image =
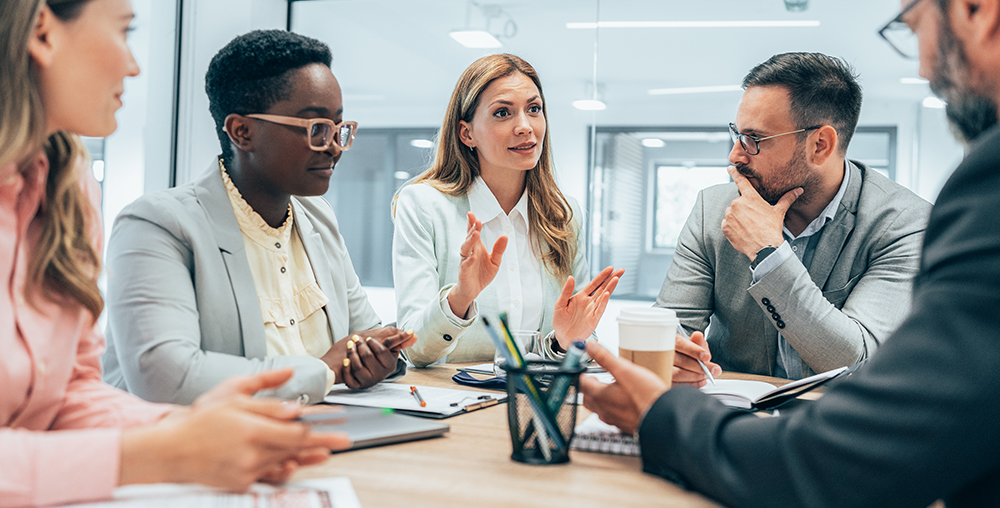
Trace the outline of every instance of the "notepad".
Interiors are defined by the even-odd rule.
[[[849,375],[856,367],[843,367],[822,373],[789,383],[779,388],[769,383],[759,381],[728,379],[716,379],[714,385],[710,382],[700,390],[718,399],[725,404],[737,408],[757,410],[766,410],[775,408],[842,375]]]
[[[369,407],[390,408],[410,415],[431,418],[444,418],[494,405],[506,401],[507,393],[463,390],[423,386],[416,386],[427,406],[422,407],[411,393],[409,384],[398,383],[381,383],[364,390],[353,390],[342,384],[335,385],[323,401],[327,403]]]
[[[579,451],[621,455],[632,456],[642,456],[638,441],[633,435],[623,433],[616,427],[600,420],[597,414],[592,414],[575,428],[575,435],[571,444],[571,449]]]

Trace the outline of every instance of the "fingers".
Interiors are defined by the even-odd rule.
[[[471,211],[467,213],[467,231],[470,235],[473,230],[477,222],[474,214]]]
[[[562,308],[567,306],[570,298],[571,298],[574,292],[575,285],[575,281],[573,276],[569,276],[565,283],[562,291],[556,302],[556,308]]]
[[[492,251],[490,255],[490,259],[493,265],[499,266],[508,243],[508,237],[505,235],[501,235],[494,244]]]
[[[345,358],[343,367],[340,371],[341,380],[348,388],[355,389],[363,388],[361,384],[353,374],[350,364],[354,362],[349,358]]]
[[[624,361],[613,355],[605,348],[599,344],[593,341],[587,341],[586,346],[587,354],[596,362],[616,378],[618,379],[616,372],[620,371],[624,365]]]
[[[382,345],[393,352],[397,352],[412,346],[417,340],[417,336],[411,329],[405,332],[401,331],[397,334],[386,338],[382,341]]]
[[[606,267],[586,285],[581,290],[582,293],[589,295],[593,295],[603,286],[609,281],[614,267]]]
[[[379,382],[388,374],[382,375],[382,373],[390,369],[394,370],[396,363],[397,353],[392,351],[377,340],[363,340],[359,345],[364,344],[367,350],[369,349],[375,360],[381,365]]]
[[[584,375],[580,376],[579,387],[580,392],[584,394],[584,406],[592,411],[591,407],[587,405],[587,398],[597,397],[600,391],[604,388],[606,384],[597,380],[594,376]]]
[[[273,399],[255,398],[245,398],[232,401],[232,404],[241,409],[257,415],[272,418],[278,420],[291,420],[300,416],[302,411],[302,407],[295,403]]]
[[[802,188],[795,188],[785,193],[774,206],[774,210],[781,212],[782,214],[786,213],[791,206],[804,191]]]
[[[294,369],[282,369],[263,372],[250,376],[240,376],[231,378],[224,382],[227,387],[233,389],[235,392],[247,395],[252,395],[260,391],[279,387],[290,379],[294,373]]]
[[[317,453],[321,450],[325,450],[327,454],[331,451],[336,451],[348,449],[352,443],[348,434],[341,432],[309,432],[303,442],[300,449],[312,450],[312,453]]]
[[[735,166],[729,166],[727,169],[728,173],[736,184],[742,196],[755,196],[759,197],[759,194],[746,177],[739,173]]]
[[[374,375],[364,361],[372,362],[374,360],[369,349],[364,346],[358,346],[359,341],[353,341],[354,345],[348,344],[348,351],[347,356],[350,361],[350,365],[345,370],[349,369],[353,377],[358,381],[361,388],[371,386],[377,382]],[[362,359],[358,349],[364,348],[366,358]]]

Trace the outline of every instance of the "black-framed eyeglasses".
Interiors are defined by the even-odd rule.
[[[339,123],[335,123],[331,120],[324,118],[305,119],[294,117],[264,114],[248,114],[247,117],[284,125],[301,127],[305,129],[307,140],[311,149],[315,151],[324,151],[336,144],[340,150],[345,151],[349,149],[353,143],[358,127],[357,121],[343,121]]]
[[[762,137],[755,136],[738,132],[734,123],[729,123],[729,130],[731,138],[734,144],[738,142],[746,153],[750,155],[756,155],[760,153],[759,142],[787,135],[799,133],[817,129],[824,127],[821,125],[813,126],[783,133]]]
[[[917,5],[922,1],[920,0],[914,0],[895,17],[879,30],[879,34],[898,54],[907,59],[917,59],[919,56],[917,36],[913,32],[907,24],[903,21],[903,17]]]

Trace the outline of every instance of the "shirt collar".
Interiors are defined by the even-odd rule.
[[[470,209],[479,221],[485,223],[490,221],[504,213],[496,198],[480,175],[474,181],[467,194],[469,201]],[[517,211],[524,219],[527,223],[527,191],[525,189],[516,205],[511,212]]]
[[[841,185],[837,193],[819,216],[815,219],[796,237],[789,232],[787,228],[784,229],[785,234],[791,238],[800,238],[810,236],[819,232],[826,224],[834,219],[845,194],[848,186],[850,174],[848,162],[845,158],[844,165],[844,173]]]

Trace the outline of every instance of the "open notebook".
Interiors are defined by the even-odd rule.
[[[732,407],[754,410],[766,410],[773,409],[836,378],[850,374],[857,366],[849,367],[843,367],[822,373],[789,383],[779,388],[771,384],[759,381],[727,379],[716,379],[714,385],[710,383],[700,389],[704,392],[717,398],[723,403]]]

